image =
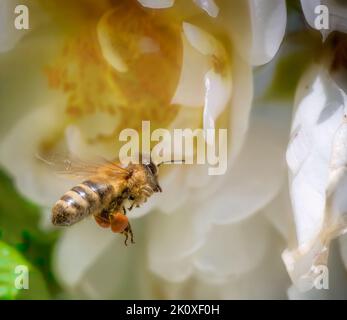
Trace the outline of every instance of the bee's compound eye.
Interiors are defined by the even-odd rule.
[[[129,196],[129,200],[135,200],[135,197],[131,195]]]

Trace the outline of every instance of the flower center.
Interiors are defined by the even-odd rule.
[[[108,126],[108,130],[94,130],[95,134],[87,134],[87,142],[91,144],[108,141],[116,141],[120,131],[126,128],[132,128],[141,132],[141,120],[150,120],[152,129],[167,127],[177,115],[180,106],[170,104],[179,80],[182,61],[182,51],[181,26],[176,16],[170,14],[170,10],[153,10],[144,8],[134,0],[118,1],[114,6],[109,8],[97,19],[87,19],[85,25],[78,28],[76,33],[68,37],[64,46],[55,59],[45,70],[50,88],[57,90],[63,93],[66,99],[64,110],[69,123],[79,126],[83,119],[92,119],[91,126]],[[100,114],[107,115],[108,119],[113,119],[110,124],[100,123]]]

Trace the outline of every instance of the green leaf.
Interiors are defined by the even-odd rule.
[[[286,3],[287,10],[290,11],[300,12],[301,14],[302,10],[301,5],[299,0],[287,0]]]
[[[322,51],[322,44],[318,33],[307,31],[305,32],[299,32],[286,37],[277,57],[274,73],[271,84],[265,94],[265,99],[282,100],[293,100],[297,86],[301,77],[310,64],[319,59],[319,55]]]
[[[58,293],[60,289],[57,284],[51,271],[51,252],[58,235],[56,232],[45,232],[39,229],[39,225],[41,212],[40,208],[31,202],[19,195],[13,185],[11,180],[0,170],[0,239],[19,251],[23,256],[36,270],[40,270],[49,288],[50,292],[54,293]],[[31,283],[36,279],[34,271]]]
[[[35,268],[15,249],[2,241],[0,241],[0,300],[19,299],[48,299],[49,295],[42,276],[39,271]],[[28,287],[25,289],[26,282],[26,278]]]
[[[296,87],[300,78],[308,64],[310,60],[310,56],[309,52],[296,52],[284,57],[282,57],[277,66],[273,80],[273,84],[271,88],[271,92],[268,92],[269,96],[267,97],[273,99],[282,100],[291,99],[295,93]]]

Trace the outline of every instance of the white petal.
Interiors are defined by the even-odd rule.
[[[227,280],[221,290],[222,299],[286,299],[286,290],[290,283],[290,280],[280,258],[280,253],[284,245],[281,238],[277,237],[273,231],[270,231],[271,237],[271,245],[266,254],[255,269],[238,277],[231,278],[229,282]]]
[[[134,219],[139,218],[153,211],[158,205],[159,199],[160,201],[161,194],[154,194],[148,199],[146,203],[142,204],[141,207],[134,209],[132,213],[131,214],[131,219]]]
[[[212,17],[217,17],[219,12],[219,8],[216,4],[214,0],[194,0],[195,3],[204,10]]]
[[[203,55],[212,55],[218,53],[219,48],[220,46],[215,38],[205,31],[198,27],[192,24],[185,22],[183,22],[183,31],[187,39],[192,46]]]
[[[228,63],[226,52],[220,43],[213,37],[203,30],[189,23],[184,22],[183,25],[184,34],[191,45],[202,54],[209,57],[211,66],[209,71],[207,71],[204,77],[205,90],[204,107],[203,126],[205,130],[215,128],[215,122],[227,105],[230,99],[232,90],[231,72],[229,66],[225,65],[224,69],[222,72],[214,68],[212,60],[217,59],[221,61],[221,63],[227,64]],[[213,144],[215,141],[206,140],[209,144]]]
[[[98,39],[102,53],[106,61],[115,69],[120,72],[125,72],[129,69],[126,64],[118,52],[112,41],[111,36],[108,29],[109,27],[109,18],[114,12],[111,10],[105,14],[100,20],[97,26],[97,33]]]
[[[267,228],[267,245],[271,245],[269,246],[260,260],[256,259],[254,262],[256,266],[248,272],[244,272],[230,277],[219,277],[219,281],[215,281],[218,275],[213,273],[213,279],[208,275],[202,271],[196,270],[192,276],[184,282],[177,283],[162,281],[160,286],[164,292],[164,298],[169,299],[282,299],[286,298],[286,290],[289,285],[290,281],[282,262],[280,258],[280,253],[283,248],[284,244],[282,240],[275,231]],[[247,255],[241,242],[236,253],[235,261],[236,265],[238,264],[237,257],[242,254]],[[265,230],[261,228],[265,225],[260,222],[260,229],[254,231],[260,233]],[[220,244],[220,248],[228,248],[229,244],[223,241],[224,245]],[[216,265],[212,258],[208,263]],[[258,223],[263,218],[257,218]],[[255,251],[247,252],[251,255]],[[233,248],[238,247],[234,243]],[[211,251],[211,255],[215,254]],[[256,257],[259,257],[256,252]]]
[[[301,0],[301,5],[306,19],[309,24],[312,28],[320,30],[324,41],[329,34],[334,31],[347,32],[347,6],[342,1],[328,0]],[[320,5],[326,6],[329,15],[328,19],[328,29],[321,29],[319,28],[321,21],[320,17],[321,17],[324,11],[320,10]],[[319,22],[318,26],[317,27],[316,22]]]
[[[160,288],[160,298],[158,299],[165,299],[169,300],[176,299],[192,299],[193,296],[191,288],[194,286],[194,282],[191,278],[186,281],[182,282],[175,282],[167,281],[161,278],[157,277],[152,277],[156,279],[155,280],[154,284],[155,288]]]
[[[314,22],[317,16],[317,15],[315,12],[315,8],[322,4],[322,0],[301,0],[301,4],[306,20],[312,28],[315,28]]]
[[[296,239],[293,235],[295,234],[295,228],[293,219],[292,214],[292,209],[289,194],[288,182],[286,180],[280,192],[276,198],[266,206],[263,210],[266,216],[272,224],[287,242],[290,245],[294,243]]]
[[[256,260],[256,267],[247,272],[229,277],[220,277],[220,281],[214,281],[216,278],[216,274],[213,275],[213,280],[203,272],[197,270],[187,281],[178,283],[166,282],[161,281],[161,287],[164,292],[164,298],[169,299],[286,299],[286,290],[289,285],[290,281],[282,262],[280,258],[280,253],[284,245],[282,240],[275,231],[270,229],[266,235],[270,245],[261,260]],[[242,255],[243,247],[241,242],[237,255]],[[228,247],[229,243],[225,243],[224,249]],[[262,227],[257,231],[262,233]],[[215,263],[211,260],[211,264]],[[239,262],[235,261],[236,265]]]
[[[172,99],[171,103],[185,106],[194,107],[202,107],[204,103],[204,96],[205,92],[204,83],[204,77],[210,66],[208,58],[195,49],[189,42],[184,34],[182,34],[183,52],[183,57],[180,77],[176,91]]]
[[[322,242],[316,241],[313,246],[310,246],[309,249],[303,250],[293,250],[291,251],[287,249],[282,253],[282,258],[293,283],[297,289],[298,288],[302,292],[310,290],[313,286],[316,276],[320,273],[317,273],[317,269],[314,267],[321,265],[325,265],[328,257],[329,249]]]
[[[231,97],[231,110],[230,115],[229,142],[232,147],[228,156],[228,161],[230,158],[229,166],[231,166],[236,157],[239,152],[244,140],[248,126],[248,121],[252,97],[252,76],[250,64],[248,64],[236,54],[233,55],[232,71],[235,89]],[[192,196],[198,201],[212,195],[223,182],[223,178],[212,177],[205,174],[208,170],[207,166],[190,166],[185,175],[186,179],[183,185],[188,185],[195,188],[200,188],[199,192],[195,192]],[[209,53],[218,51],[218,46],[213,38],[200,29],[187,23],[185,25],[187,35],[191,42],[200,52]],[[212,89],[207,97],[208,106],[212,105],[216,102],[220,107],[227,99],[226,97],[221,104],[218,95],[213,94]],[[216,83],[220,83],[222,88],[221,92],[225,98],[224,92],[231,90],[231,84],[229,87],[212,71],[209,72],[216,78]],[[173,126],[177,128],[183,128],[187,127],[196,128],[200,127],[199,121],[194,120],[195,126],[186,122],[186,126],[179,123]],[[217,108],[218,113],[214,115],[215,118],[221,110]],[[187,114],[187,108],[181,114]],[[187,69],[189,72],[189,64],[187,64]],[[208,185],[208,188],[201,187]],[[187,71],[187,75],[191,75]]]
[[[205,78],[205,82],[206,92],[205,97],[204,116],[203,125],[204,129],[215,129],[215,122],[221,114],[225,108],[230,99],[231,95],[232,88],[231,77],[226,78],[212,70],[211,70],[206,73]]]
[[[177,168],[170,168],[166,174],[160,180],[160,185],[164,193],[159,194],[155,206],[159,209],[164,213],[172,213],[182,207],[189,197],[189,192],[187,187],[185,183],[185,176],[184,172],[189,171],[179,167]]]
[[[289,288],[287,293],[289,299],[296,300],[310,300],[315,299],[326,300],[335,299],[339,300],[347,298],[347,294],[345,289],[347,284],[347,279],[346,272],[340,257],[338,247],[338,243],[336,242],[332,244],[330,252],[327,277],[324,279],[327,280],[328,289],[314,287],[310,290],[306,292],[302,292],[296,287],[294,285]],[[322,280],[320,280],[319,284],[322,285]]]
[[[282,42],[285,32],[287,17],[286,8],[286,4],[284,0],[249,0],[251,10],[252,28],[253,35],[251,59],[254,65],[260,65],[269,62],[277,52]]]
[[[287,153],[287,160],[290,168],[291,194],[295,219],[297,243],[297,248],[283,252],[283,259],[294,283],[300,290],[307,290],[311,288],[317,276],[318,266],[327,264],[328,253],[331,240],[345,230],[347,206],[344,194],[347,187],[346,162],[347,157],[344,148],[346,144],[347,131],[345,125],[344,111],[346,107],[346,97],[342,90],[337,87],[323,67],[313,66],[304,76],[299,85],[296,100],[297,110],[293,124],[292,137]]]
[[[190,287],[192,288],[192,296],[194,299],[211,300],[222,299],[221,285],[217,283],[207,283],[202,280],[204,279],[196,279],[196,281],[194,277],[194,281],[191,281]],[[178,296],[177,295],[176,299],[180,299],[182,297]]]
[[[96,110],[96,111],[91,114],[81,116],[76,122],[81,131],[83,131],[85,137],[89,139],[97,138],[98,135],[111,135],[120,124],[121,121],[119,117],[113,116],[109,113]]]
[[[286,23],[286,6],[284,0],[248,0],[246,1],[225,1],[223,8],[219,14],[224,22],[225,26],[229,31],[237,51],[246,61],[254,65],[258,65],[266,63],[274,57],[282,41],[284,35]]]
[[[251,67],[235,53],[233,57],[232,71],[234,82],[234,88],[230,104],[230,122],[228,141],[230,148],[228,148],[228,172],[232,169],[233,164],[239,153],[245,139],[248,126],[252,95],[252,78]],[[228,174],[217,176],[211,176],[207,175],[209,165],[187,166],[187,170],[184,170],[183,174],[185,178],[184,182],[179,182],[181,186],[196,188],[195,191],[189,193],[189,198],[194,201],[201,202],[208,198],[216,196],[227,182],[228,185],[232,181]],[[185,128],[187,127],[196,128],[200,127],[199,116],[199,110],[191,108],[186,108],[180,114],[181,120],[186,119],[183,121],[175,121],[172,128]],[[178,188],[178,199],[186,198],[188,190],[182,188]],[[177,200],[171,204],[176,207]],[[216,211],[208,209],[209,213]],[[229,194],[225,193],[227,198],[229,198]]]
[[[54,254],[55,258],[55,273],[62,283],[65,286],[73,288],[77,285],[87,270],[98,258],[106,248],[107,246],[116,241],[116,235],[109,230],[105,230],[97,226],[91,217],[71,227],[63,233],[59,240]]]
[[[204,103],[206,112],[205,119],[211,115],[211,120],[214,124],[214,117],[220,114],[225,107],[230,97],[231,91],[231,77],[229,67],[225,71],[226,75],[222,75],[214,71],[212,63],[214,57],[223,61],[226,61],[226,54],[223,48],[219,42],[209,34],[200,28],[184,21],[183,26],[184,35],[182,36],[183,40],[183,63],[181,75],[178,87],[174,96],[172,102],[194,107],[201,107]]]
[[[188,178],[192,170],[196,173],[196,169],[200,166],[190,165],[181,165],[179,164],[175,165],[167,164],[169,165],[164,165],[160,168],[159,181],[164,193],[159,194],[157,198],[156,208],[160,209],[161,212],[168,213],[174,212],[189,198],[191,198],[192,194],[189,190],[189,183],[192,179]],[[191,128],[193,129],[201,127],[201,111],[197,108],[187,108],[183,107],[179,112],[175,119],[170,125],[168,129],[173,137],[173,130],[179,128],[185,129],[186,128]],[[179,159],[183,159],[182,150],[174,150],[173,154]],[[196,181],[198,177],[195,174],[194,178]],[[201,188],[204,185],[200,185]]]
[[[233,80],[233,94],[232,92],[230,107],[231,107],[230,118],[229,136],[228,137],[231,148],[231,152],[228,156],[231,165],[239,153],[246,137],[246,133],[248,129],[253,95],[253,79],[251,66],[240,56],[234,52],[232,60],[232,68],[231,72]]]
[[[73,154],[78,155],[80,158],[85,159],[91,158],[96,155],[103,157],[107,159],[114,159],[114,155],[115,155],[114,151],[116,147],[115,142],[111,142],[92,144],[87,143],[87,139],[79,127],[75,125],[71,125],[66,128],[65,133],[67,146],[69,151]]]
[[[251,117],[251,125],[244,146],[236,160],[230,167],[225,177],[227,182],[218,193],[214,195],[214,202],[206,203],[200,212],[202,218],[195,222],[199,225],[207,225],[212,221],[217,224],[226,224],[241,220],[253,214],[262,208],[278,194],[284,180],[285,172],[284,154],[287,138],[286,130],[285,126],[289,127],[289,113],[287,108],[276,105],[276,107],[269,107],[268,111],[260,110]],[[245,176],[252,177],[252,179],[244,179]],[[276,123],[281,123],[281,125],[276,125]]]
[[[141,224],[132,224],[133,230],[137,241],[136,245],[131,245],[125,246],[123,236],[101,228],[96,225],[93,219],[87,219],[64,231],[63,235],[58,242],[54,254],[54,272],[61,285],[69,292],[78,297],[93,299],[128,299],[151,298],[149,291],[147,291],[149,276],[146,269],[141,262],[144,258],[142,254],[144,248],[140,245],[145,242],[141,230]]]
[[[138,1],[142,6],[150,8],[159,9],[168,8],[173,6],[175,1],[176,0],[138,0]]]
[[[48,90],[47,77],[43,70],[51,61],[52,55],[56,55],[57,50],[61,50],[62,39],[61,35],[55,33],[52,35],[45,30],[39,29],[32,33],[22,39],[16,48],[6,53],[0,54],[0,81],[2,90],[0,92],[2,122],[0,129],[0,137],[4,137],[8,132],[17,120],[24,116],[33,109],[46,105],[50,106],[57,101],[57,94],[52,90]]]
[[[260,262],[264,257],[266,252],[269,248],[269,236],[271,228],[262,215],[238,223],[219,226],[212,226],[206,236],[206,241],[202,248],[198,251],[194,260],[194,265],[203,273],[203,277],[209,280],[205,281],[213,281],[213,277],[222,278],[233,276],[239,276],[250,271],[258,266]]]
[[[59,114],[56,109],[46,106],[37,109],[24,117],[11,129],[2,141],[0,147],[0,160],[2,165],[15,179],[16,186],[21,193],[30,199],[42,205],[51,206],[74,182],[65,179],[56,175],[40,161],[36,157],[40,149],[39,148],[43,138],[54,134],[60,130],[61,124]]]
[[[148,250],[149,268],[156,274],[169,281],[181,281],[185,280],[192,274],[193,268],[192,259],[193,255],[201,246],[204,240],[200,231],[194,226],[193,217],[199,213],[190,206],[187,205],[179,209],[175,214],[170,215],[158,214],[151,214],[148,233]]]
[[[326,76],[324,72],[314,69],[316,73],[310,73],[304,78],[299,86],[303,92],[299,92],[298,109],[293,124],[293,129],[292,138],[287,151],[287,160],[292,176],[292,184],[291,191],[299,245],[300,245],[312,240],[319,232],[324,218],[325,202],[325,194],[328,182],[329,166],[333,137],[337,129],[343,118],[343,103],[340,92]],[[307,95],[302,98],[302,96],[305,92]]]

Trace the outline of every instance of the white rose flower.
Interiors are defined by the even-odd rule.
[[[139,128],[140,120],[149,119],[154,128],[228,128],[228,170],[224,176],[207,176],[206,166],[173,166],[163,171],[160,179],[164,193],[153,197],[146,205],[132,212],[132,221],[137,244],[126,249],[120,237],[100,229],[89,218],[63,231],[55,252],[55,272],[63,287],[76,296],[92,298],[160,297],[215,298],[247,298],[284,297],[289,282],[279,256],[285,242],[270,222],[278,209],[277,201],[268,205],[281,190],[284,179],[284,149],[287,131],[275,120],[283,121],[289,113],[284,109],[262,105],[255,109],[250,119],[251,129],[247,132],[253,91],[252,66],[266,63],[275,55],[283,38],[286,22],[286,2],[277,0],[219,1],[159,1],[153,0],[125,1],[112,5],[107,1],[84,0],[75,6],[67,1],[51,1],[41,8],[29,8],[43,16],[45,23],[23,37],[11,52],[1,56],[1,79],[7,78],[8,91],[1,97],[5,112],[0,157],[1,163],[12,175],[20,192],[41,205],[47,219],[52,204],[73,184],[55,175],[34,157],[38,153],[65,150],[83,157],[95,154],[110,158],[114,157],[121,145],[116,138],[123,128]]]

